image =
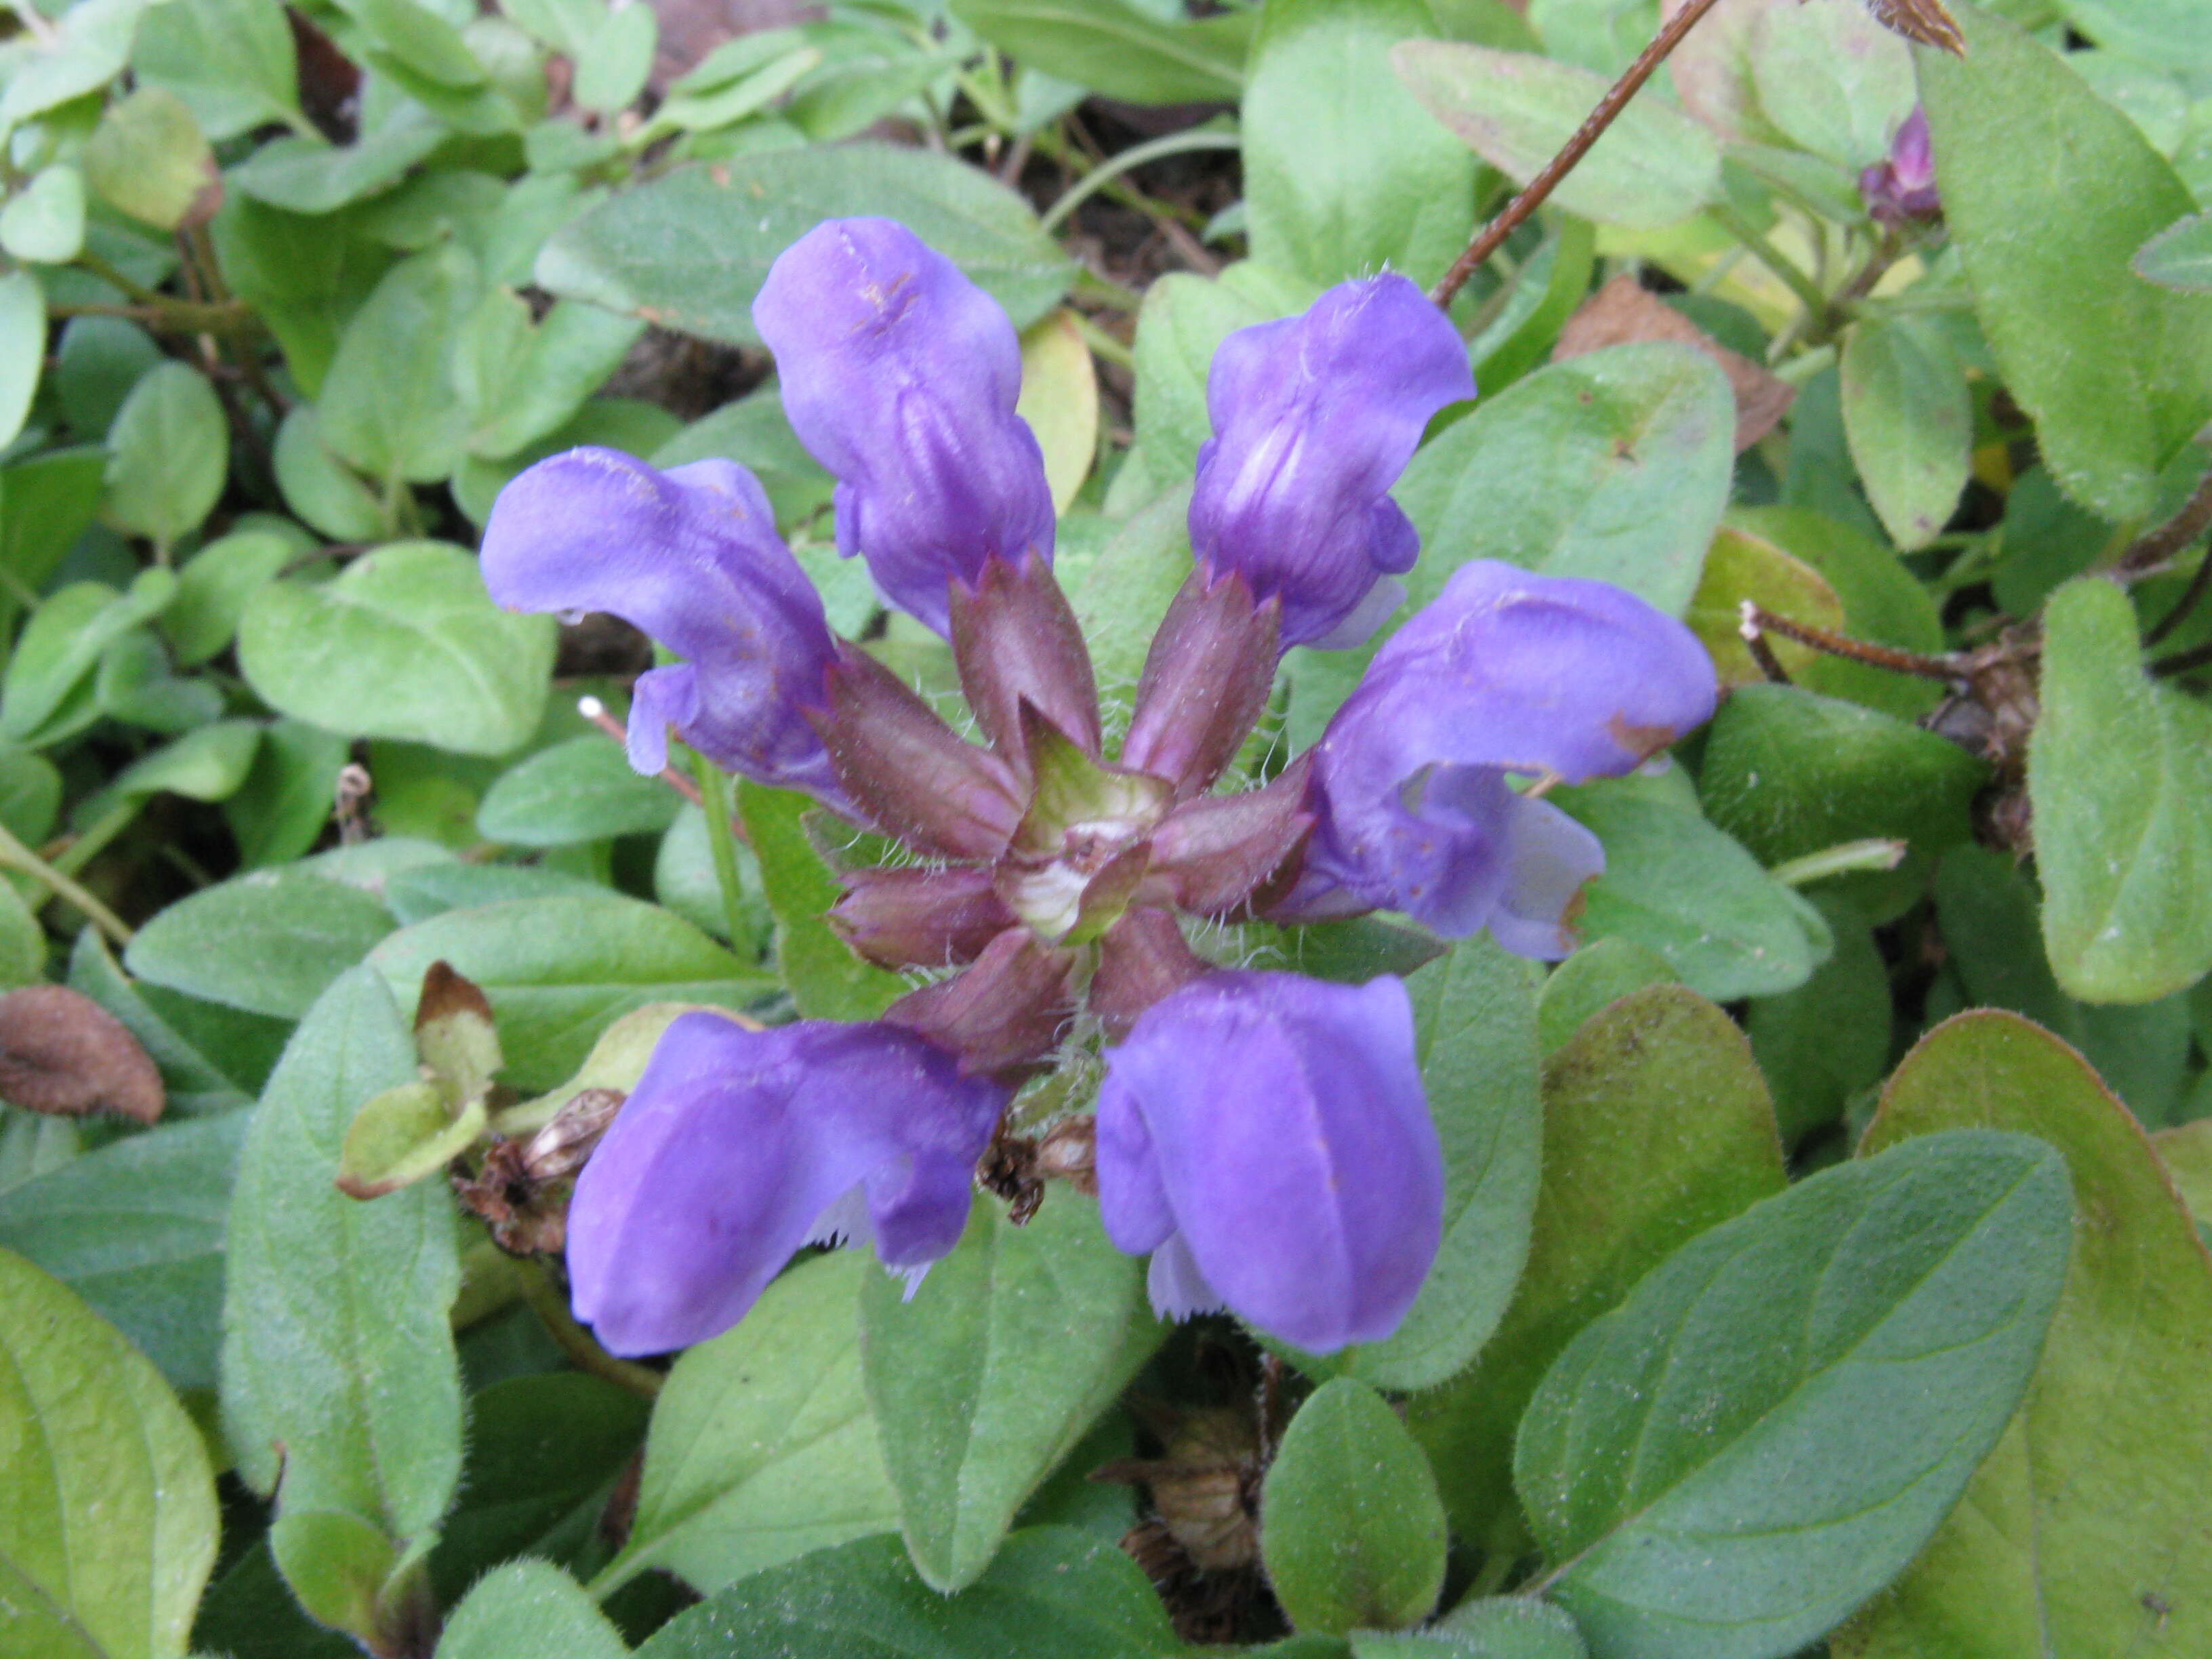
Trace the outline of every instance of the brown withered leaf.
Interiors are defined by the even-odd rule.
[[[1962,57],[1966,56],[1965,41],[1957,24],[1940,0],[1864,0],[1868,10],[1881,25],[1906,39]]]
[[[1666,341],[1688,345],[1707,355],[1721,368],[1735,393],[1737,414],[1735,447],[1739,453],[1753,445],[1778,422],[1796,396],[1794,389],[1754,362],[1718,343],[1676,309],[1643,289],[1632,276],[1624,273],[1607,283],[1570,318],[1553,351],[1553,361],[1563,361],[1616,344],[1649,341]]]
[[[28,1110],[52,1115],[80,1115],[100,1110],[114,1111],[149,1125],[159,1118],[166,1103],[163,1085],[154,1063],[128,1030],[105,1009],[82,994],[61,986],[39,984],[0,995],[0,1098]]]

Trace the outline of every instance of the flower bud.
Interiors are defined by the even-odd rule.
[[[1711,716],[1717,691],[1711,661],[1689,629],[1624,590],[1598,580],[1540,576],[1497,562],[1474,561],[1456,572],[1441,595],[1385,643],[1316,747],[1310,809],[1318,816],[1297,888],[1274,913],[1279,919],[1313,920],[1366,908],[1400,908],[1444,935],[1461,936],[1486,926],[1505,948],[1534,957],[1561,957],[1573,947],[1565,916],[1583,883],[1603,870],[1603,851],[1590,834],[1548,803],[1516,794],[1508,776],[1554,775],[1570,783],[1622,774]]]
[[[1155,1308],[1174,1317],[1224,1305],[1268,1334],[1316,1353],[1384,1338],[1396,1329],[1419,1291],[1440,1244],[1444,1184],[1441,1154],[1416,1062],[1411,1006],[1401,982],[1387,976],[1355,988],[1279,973],[1212,972],[1150,1006],[1108,1058],[1097,1116],[1097,1175],[1104,1228],[1119,1249],[1152,1255],[1149,1284]]]
[[[1916,106],[1893,138],[1889,155],[1884,161],[1867,168],[1860,174],[1859,185],[1866,209],[1877,222],[1893,226],[1939,216],[1942,204],[1936,178],[1929,130],[1923,107]]]
[[[1055,518],[1038,442],[1016,410],[1022,377],[1018,339],[1005,313],[951,262],[893,220],[863,217],[823,222],[777,258],[753,306],[754,324],[776,358],[783,407],[801,443],[839,480],[833,500],[840,552],[864,556],[884,596],[942,635],[949,632],[949,581],[975,586],[988,560],[1051,556]]]
[[[709,1339],[737,1322],[798,1249],[836,1235],[866,1237],[888,1267],[916,1270],[939,1258],[957,1243],[968,1216],[974,1170],[1012,1093],[1004,1085],[963,1073],[956,1058],[915,1032],[878,1022],[851,1024],[811,1021],[767,1030],[751,1030],[714,1013],[682,1015],[667,1027],[638,1083],[579,1178],[568,1218],[567,1255],[575,1312],[611,1352],[630,1356],[666,1352]]]
[[[665,765],[668,727],[720,766],[772,786],[804,789],[836,805],[844,799],[805,710],[823,707],[834,644],[817,593],[778,536],[766,495],[750,472],[728,460],[706,460],[664,472],[616,450],[585,447],[533,465],[500,492],[481,547],[483,575],[495,600],[513,611],[599,611],[622,617],[687,660],[646,672],[635,684],[627,738],[631,766],[650,775]]]
[[[1389,274],[1333,287],[1303,316],[1254,325],[1231,335],[1216,351],[1207,381],[1207,403],[1214,434],[1200,449],[1188,523],[1194,557],[1212,575],[1241,572],[1259,599],[1281,600],[1281,644],[1358,644],[1403,597],[1401,590],[1377,590],[1378,579],[1409,570],[1419,551],[1417,532],[1387,493],[1412,457],[1429,420],[1443,407],[1476,395],[1465,346],[1447,318],[1405,276]]]

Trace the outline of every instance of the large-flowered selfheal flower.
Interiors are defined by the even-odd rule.
[[[1011,1093],[1006,1085],[963,1073],[956,1057],[915,1032],[887,1024],[808,1022],[760,1031],[713,1012],[680,1016],[661,1037],[641,1079],[578,1179],[568,1221],[568,1261],[576,1313],[611,1352],[654,1354],[707,1340],[738,1322],[799,1247],[839,1236],[866,1237],[888,1267],[922,1268],[953,1248],[968,1218],[974,1168]]]
[[[753,306],[754,323],[775,356],[784,410],[801,442],[838,480],[833,501],[839,550],[864,556],[883,595],[941,634],[950,632],[948,581],[975,586],[991,557],[1017,562],[1030,552],[1049,562],[1055,516],[1037,440],[1016,410],[1022,378],[1018,337],[1003,310],[947,259],[895,221],[862,217],[824,222],[776,259]]]
[[[1145,1011],[1121,1044],[1109,1050],[1097,1115],[1097,1173],[1103,1223],[1112,1242],[1129,1254],[1153,1253],[1149,1280],[1155,1307],[1174,1317],[1224,1305],[1263,1330],[1316,1353],[1389,1336],[1410,1308],[1440,1244],[1444,1183],[1441,1155],[1417,1066],[1411,1006],[1401,982],[1387,976],[1355,988],[1290,974],[1222,971],[1194,980]]]
[[[647,672],[635,684],[628,731],[630,763],[639,772],[657,773],[665,763],[668,728],[720,766],[769,785],[805,789],[834,804],[842,800],[823,744],[805,714],[825,704],[825,678],[836,649],[819,596],[777,534],[768,498],[751,473],[727,460],[706,460],[664,472],[616,451],[586,447],[535,464],[501,491],[481,546],[483,574],[494,599],[510,609],[536,611],[606,611],[628,620],[687,660]]]
[[[1194,556],[1212,577],[1240,573],[1259,599],[1282,603],[1281,645],[1358,643],[1402,598],[1402,588],[1384,580],[1409,570],[1419,551],[1417,532],[1387,493],[1412,457],[1428,421],[1442,408],[1476,395],[1465,345],[1450,323],[1408,278],[1389,274],[1333,287],[1303,315],[1248,327],[1230,336],[1216,352],[1208,378],[1207,403],[1214,435],[1200,448],[1188,522]]]
[[[1583,884],[1604,868],[1596,839],[1550,803],[1515,793],[1508,776],[1553,775],[1571,783],[1623,774],[1711,715],[1717,689],[1711,659],[1689,629],[1625,590],[1601,581],[1541,576],[1495,562],[1476,561],[1457,571],[1440,595],[1386,642],[1317,746],[1309,805],[1318,819],[1298,884],[1282,913],[1307,919],[1382,908],[1401,909],[1443,935],[1462,936],[1486,926],[1506,948],[1533,957],[1559,957],[1573,948],[1565,915]]]

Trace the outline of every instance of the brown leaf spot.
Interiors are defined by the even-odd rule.
[[[413,1026],[418,1031],[437,1019],[461,1014],[473,1015],[489,1024],[494,1018],[488,999],[479,987],[453,969],[448,963],[441,959],[433,962],[422,979]]]
[[[50,1115],[81,1115],[107,1109],[149,1124],[159,1119],[166,1102],[161,1079],[152,1060],[123,1024],[90,999],[63,986],[40,985],[17,989],[0,998],[0,1097],[26,1109]]]

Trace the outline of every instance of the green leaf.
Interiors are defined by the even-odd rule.
[[[298,721],[282,718],[268,725],[243,784],[223,803],[224,816],[237,844],[241,869],[252,870],[285,863],[306,854],[331,815],[338,778],[349,757],[345,739]]]
[[[2130,120],[2102,100],[2048,48],[2008,21],[1967,9],[1959,19],[1968,46],[1965,58],[1924,53],[1919,64],[1948,225],[1962,253],[1984,333],[2010,392],[2034,418],[2044,460],[2068,495],[2110,520],[2136,519],[2151,510],[2157,476],[2212,415],[2212,297],[2166,291],[2136,276],[2129,263],[2145,240],[2196,209],[2185,188]]]
[[[2047,1146],[2023,1136],[1965,1131],[1824,1171],[1700,1236],[1644,1279],[1623,1305],[1586,1327],[1555,1361],[1524,1416],[1516,1446],[1515,1480],[1553,1566],[1543,1582],[1600,1652],[1705,1659],[1778,1659],[1819,1637],[1905,1568],[1950,1510],[2022,1397],[2066,1274],[2069,1207],[2064,1162]]]
[[[148,1052],[162,1076],[170,1117],[224,1112],[252,1103],[255,1066],[240,1066],[243,1081],[227,1073],[193,1037],[186,1036],[159,1012],[118,967],[95,929],[88,926],[80,934],[70,958],[68,982],[114,1015]],[[240,1057],[226,1055],[225,1060],[234,1062]]]
[[[225,800],[242,785],[261,743],[262,726],[255,720],[233,719],[218,720],[196,729],[133,763],[114,779],[102,797],[147,795],[166,792],[209,802]]]
[[[1407,980],[1415,1013],[1417,1048],[1430,1109],[1442,1144],[1446,1177],[1443,1236],[1434,1266],[1398,1330],[1383,1342],[1355,1346],[1321,1365],[1322,1375],[1352,1375],[1381,1388],[1411,1390],[1433,1387],[1464,1370],[1493,1331],[1510,1297],[1525,1256],[1537,1196],[1541,1133],[1534,1006],[1527,965],[1485,937],[1465,941]]]
[[[208,137],[219,143],[272,121],[302,128],[294,38],[277,0],[167,0],[150,9],[141,25],[132,55],[132,70],[139,84],[162,88],[182,100]]]
[[[574,97],[583,106],[611,116],[630,104],[645,87],[659,40],[657,19],[651,9],[626,8],[609,13],[592,34],[585,53],[578,58]]]
[[[1990,776],[1987,764],[1957,744],[1874,710],[1784,685],[1739,686],[1710,727],[1700,770],[1701,798],[1711,821],[1768,866],[1856,840],[1879,837],[1906,842],[1911,854],[1897,870],[1825,879],[1819,890],[1857,903],[1875,921],[1892,921],[1923,893],[1935,854],[1972,840],[1971,805]]]
[[[225,1431],[246,1482],[266,1495],[282,1483],[282,1513],[344,1515],[399,1545],[434,1528],[450,1500],[461,1466],[461,1395],[447,1312],[460,1284],[453,1207],[445,1193],[422,1186],[362,1204],[336,1189],[339,1144],[361,1100],[414,1076],[414,1045],[398,1009],[374,974],[356,969],[333,984],[300,1025],[254,1113],[240,1162],[230,1212],[222,1376]]]
[[[2146,242],[2131,260],[2131,267],[2138,275],[2165,288],[2188,294],[2212,294],[2212,212],[2181,219]],[[0,216],[0,238],[4,238],[6,228],[4,216]]]
[[[44,299],[37,277],[29,270],[19,269],[0,277],[0,444],[11,443],[21,433],[43,368],[47,326]]]
[[[1841,599],[1817,570],[1768,541],[1724,526],[1709,548],[1697,589],[1682,616],[1711,659],[1723,685],[1734,689],[1762,684],[1766,676],[1740,634],[1742,605],[1748,599],[1791,622],[1833,632],[1842,630],[1844,618]],[[1802,674],[1818,657],[1811,648],[1778,636],[1770,642],[1787,675]]]
[[[102,447],[89,445],[45,451],[0,469],[0,562],[29,588],[42,588],[62,559],[95,520],[101,494],[106,457]],[[104,414],[96,425],[104,432],[108,418]]]
[[[72,582],[47,596],[16,641],[0,686],[0,738],[40,748],[80,730],[97,717],[88,684],[103,653],[118,638],[160,612],[177,592],[176,577],[165,568],[141,570],[123,595],[97,582]]]
[[[1917,98],[1911,48],[1855,0],[1819,0],[1815,4],[1760,9],[1750,30],[1750,66],[1762,113],[1795,143],[1855,173],[1887,158],[1893,135],[1911,112]]]
[[[776,922],[776,963],[800,1015],[808,1018],[872,1019],[908,988],[904,980],[857,957],[823,919],[843,890],[805,833],[803,819],[814,808],[811,799],[796,792],[775,790],[739,778],[735,791],[738,815],[757,860],[769,907]]]
[[[2045,957],[2039,926],[2039,895],[2026,872],[2008,854],[1978,847],[1962,847],[1944,854],[1933,883],[1937,921],[1950,961],[1970,1002],[2023,1014],[2080,1051],[2141,1121],[2152,1126],[2172,1121],[2181,1099],[2191,1051],[2190,993],[2182,992],[2148,1004],[2094,1005],[2078,1002],[2061,990]]]
[[[33,845],[46,840],[58,819],[64,787],[58,769],[44,757],[27,750],[0,746],[0,823],[21,842]]]
[[[2212,1322],[2212,1262],[2138,1126],[2063,1044],[2009,1013],[1972,1012],[1940,1026],[1899,1066],[1867,1137],[1869,1149],[1922,1144],[1912,1139],[1962,1127],[2012,1130],[2040,1136],[2063,1153],[2076,1198],[2072,1260],[2041,1362],[2013,1428],[1969,1486],[1966,1498],[1908,1574],[1833,1640],[1839,1659],[2040,1653],[2100,1659],[2142,1653],[2190,1654],[2212,1643],[2212,1560],[2201,1547],[2201,1492],[2212,1474],[2212,1382],[2201,1361],[2201,1334]]]
[[[220,402],[204,376],[185,364],[170,360],[154,368],[134,386],[109,429],[104,516],[110,524],[129,533],[143,535],[164,550],[203,521],[221,495],[228,472],[229,434]]]
[[[507,456],[561,428],[611,375],[645,329],[640,320],[571,301],[558,302],[536,322],[528,304],[508,288],[488,291],[461,325],[455,343],[454,383],[469,422],[468,448],[492,459]],[[613,15],[653,15],[632,7]]]
[[[334,148],[318,137],[281,137],[262,146],[226,174],[227,182],[242,195],[297,215],[323,216],[391,187],[450,137],[449,131],[417,104],[406,102],[349,145]]]
[[[343,462],[324,439],[321,422],[313,404],[295,403],[278,427],[274,448],[274,472],[285,504],[300,519],[324,534],[343,541],[375,542],[386,533],[386,512],[368,484]]]
[[[1356,1632],[1350,1639],[1352,1659],[1588,1659],[1589,1651],[1571,1616],[1554,1605],[1519,1596],[1500,1595],[1468,1601],[1420,1632],[1383,1635]]]
[[[82,249],[84,237],[85,202],[82,174],[75,165],[57,162],[42,169],[0,210],[0,246],[15,260],[29,263],[61,264],[74,259]]]
[[[1609,348],[1536,371],[1457,422],[1418,453],[1395,493],[1421,535],[1424,554],[1407,580],[1413,604],[1426,604],[1461,564],[1489,557],[1549,574],[1598,578],[1621,585],[1669,614],[1680,615],[1689,601],[1727,501],[1733,469],[1734,398],[1711,360],[1684,346],[1656,343]]]
[[[386,274],[343,330],[316,401],[323,437],[332,451],[369,477],[392,484],[400,480],[431,483],[449,475],[466,438],[467,416],[450,370],[453,343],[478,294],[476,261],[459,244],[448,244],[402,261]]]
[[[984,40],[1032,70],[1123,101],[1148,106],[1235,100],[1243,89],[1243,65],[1251,34],[1251,18],[1232,13],[1190,21],[1119,0],[954,0],[951,14]]]
[[[1142,1267],[1106,1240],[1095,1203],[1072,1191],[1055,1192],[1027,1225],[1015,1226],[999,1201],[979,1195],[959,1245],[911,1293],[888,1273],[863,1275],[860,1304],[864,1376],[911,1555],[925,1582],[946,1594],[965,1589],[984,1573],[1020,1505],[1084,1434],[1166,1334],[1147,1307]]]
[[[1785,1142],[1793,1146],[1812,1131],[1842,1118],[1849,1103],[1881,1080],[1892,1054],[1893,1012],[1888,969],[1863,918],[1832,900],[1822,907],[1835,938],[1835,951],[1804,985],[1793,991],[1753,1001],[1744,1021],[1754,1055],[1775,1097],[1775,1113]]]
[[[415,1080],[389,1088],[370,1097],[355,1115],[342,1142],[336,1182],[342,1190],[353,1198],[370,1200],[412,1184],[441,1170],[485,1134],[488,1119],[482,1094],[459,1100],[453,1090],[432,1080]]]
[[[441,1525],[439,1543],[428,1562],[433,1588],[442,1602],[455,1601],[487,1568],[527,1553],[574,1568],[580,1560],[604,1556],[598,1532],[612,1489],[633,1464],[646,1431],[649,1404],[639,1394],[573,1370],[506,1377],[479,1390],[470,1401],[468,1446],[459,1504]],[[535,1330],[536,1318],[526,1311],[520,1315],[526,1330]]]
[[[6,1638],[11,1653],[89,1659],[179,1659],[186,1650],[193,1609],[215,1562],[219,1515],[201,1435],[149,1363],[64,1286],[16,1255],[0,1249],[0,1604],[7,1607]]]
[[[1399,76],[1441,125],[1518,185],[1525,185],[1562,148],[1606,93],[1608,78],[1585,68],[1533,54],[1436,40],[1418,40],[1400,46],[1390,58]],[[1610,226],[1650,229],[1679,223],[1717,196],[1719,181],[1719,153],[1702,128],[1662,101],[1632,100],[1616,122],[1560,184],[1553,198],[1566,210]]]
[[[572,738],[535,753],[501,775],[486,793],[477,813],[477,827],[487,840],[527,847],[563,846],[624,835],[656,833],[668,829],[683,801],[659,776],[641,776],[631,769],[623,746],[597,733]]]
[[[554,234],[539,257],[535,278],[545,289],[672,329],[740,344],[758,345],[749,309],[775,257],[824,217],[874,214],[898,219],[961,268],[1008,311],[1018,328],[1034,321],[1059,301],[1073,269],[1037,224],[1030,206],[981,171],[942,155],[863,143],[830,149],[785,149],[675,171],[646,185],[624,191]]]
[[[1300,1632],[1344,1634],[1356,1628],[1399,1629],[1424,1620],[1434,1607],[1445,1572],[1446,1518],[1427,1460],[1385,1401],[1364,1382],[1343,1377],[1324,1384],[1298,1409],[1267,1471],[1261,1494],[1261,1548],[1267,1579],[1292,1623]]]
[[[2042,932],[2060,987],[2087,1001],[2144,1002],[2187,987],[2212,966],[2212,888],[2199,873],[2212,866],[2212,713],[2200,702],[2148,679],[2141,669],[2134,615],[2124,592],[2094,578],[2069,584],[2045,606],[2039,717],[2029,750],[2028,782],[2045,898]]]
[[[1515,1428],[1549,1364],[1575,1334],[1624,1298],[1640,1279],[1682,1243],[1784,1188],[1783,1156],[1765,1089],[1741,1034],[1719,1009],[1682,986],[1658,984],[1632,993],[1590,1017],[1544,1065],[1544,1169],[1524,1267],[1504,1317],[1473,1368],[1446,1388],[1410,1401],[1407,1424],[1430,1454],[1456,1529],[1489,1549],[1514,1550],[1522,1532],[1510,1474]]]
[[[1587,890],[1578,927],[1590,939],[1620,936],[1655,951],[1689,987],[1717,1001],[1775,994],[1803,984],[1828,951],[1826,924],[1794,890],[1771,878],[1744,847],[1695,812],[1637,789],[1632,782],[1560,791],[1553,798],[1599,836],[1606,849],[1608,867]]]
[[[1171,490],[1133,515],[1096,554],[1066,580],[1070,603],[1082,625],[1100,690],[1108,732],[1125,732],[1135,690],[1155,632],[1193,568],[1187,526],[1190,494],[1187,488]]]
[[[1423,0],[1279,0],[1263,10],[1253,49],[1242,112],[1246,204],[1252,257],[1267,265],[1326,284],[1389,266],[1425,284],[1436,281],[1464,246],[1473,228],[1475,162],[1461,144],[1437,125],[1391,69],[1393,46],[1436,27]]]
[[[304,872],[288,871],[245,875],[196,893],[160,912],[137,933],[125,955],[131,973],[161,986],[222,1005],[294,1020],[303,1016],[328,986],[392,929],[392,917],[375,897],[357,889]]]
[[[22,121],[101,88],[122,70],[147,0],[83,0],[65,13],[58,27],[13,67],[3,95],[0,95],[0,131],[10,130]]]
[[[1664,959],[1642,945],[1617,937],[1599,939],[1578,949],[1558,965],[1543,981],[1537,1002],[1538,1036],[1542,1053],[1548,1057],[1571,1039],[1585,1021],[1622,998],[1650,985],[1680,982]]]
[[[512,1659],[528,1652],[557,1652],[565,1659],[623,1659],[629,1650],[613,1625],[575,1581],[547,1562],[524,1560],[497,1567],[480,1579],[449,1616],[434,1652],[437,1659]]]
[[[1158,1659],[1182,1650],[1143,1573],[1112,1544],[1063,1528],[1042,1527],[1014,1535],[987,1575],[961,1597],[947,1601],[916,1577],[896,1538],[866,1538],[749,1577],[670,1622],[638,1651],[644,1659],[726,1659],[732,1654],[776,1654],[780,1659],[977,1659],[1006,1653],[1008,1633],[1019,1631],[1023,1659]]]
[[[459,754],[498,756],[526,742],[538,725],[547,692],[557,628],[551,617],[502,612],[487,595],[473,558],[447,544],[422,541],[387,544],[351,562],[337,579],[320,585],[278,581],[262,589],[248,603],[238,630],[240,666],[254,690],[278,710],[341,734],[420,740]]]
[[[160,628],[181,666],[194,666],[215,658],[231,645],[240,613],[252,593],[276,576],[298,550],[295,541],[270,529],[235,532],[209,544],[186,561],[179,571],[176,596],[161,618]]]
[[[899,1513],[862,1383],[856,1300],[863,1277],[883,1274],[868,1252],[848,1249],[801,1262],[773,1283],[740,1325],[680,1356],[654,1406],[636,1512],[624,1550],[593,1583],[601,1595],[649,1567],[665,1567],[708,1595],[783,1562],[866,1535],[897,1530]]]
[[[234,1112],[196,1121],[176,1121],[101,1147],[0,1194],[0,1248],[14,1250],[75,1291],[100,1316],[113,1324],[179,1389],[210,1389],[215,1383],[223,1278],[224,1234],[232,1176],[247,1116]]]
[[[653,1001],[683,1001],[741,1010],[766,994],[771,987],[699,930],[669,912],[613,892],[518,899],[443,913],[392,933],[368,956],[403,1004],[410,1006],[428,965],[441,959],[483,989],[493,1007],[508,1063],[505,1079],[520,1090],[541,1090],[559,1083],[584,1060],[599,1033],[615,1018]]]
[[[162,231],[173,231],[190,216],[204,221],[220,201],[220,180],[211,148],[183,100],[165,88],[145,85],[109,107],[82,150],[84,180],[106,202],[127,215]]]
[[[1871,504],[1899,548],[1909,550],[1926,546],[1948,525],[1968,478],[1973,434],[1971,397],[1963,367],[1943,330],[1929,317],[1875,315],[1859,319],[1846,333],[1841,362],[1842,404],[1849,445]]]

